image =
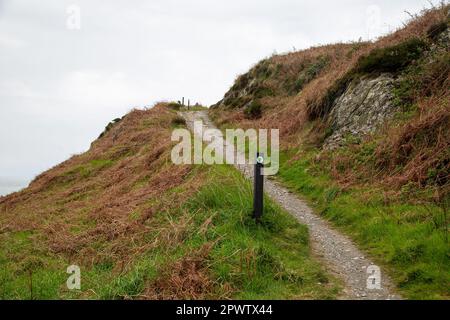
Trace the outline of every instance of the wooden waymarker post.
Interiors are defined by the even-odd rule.
[[[258,152],[254,169],[254,187],[253,210],[253,218],[255,218],[256,222],[259,223],[263,213],[263,191],[264,177],[262,174],[263,163],[264,161],[263,154]]]

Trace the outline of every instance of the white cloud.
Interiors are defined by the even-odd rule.
[[[15,79],[8,80],[6,79],[0,79],[0,97],[7,97],[5,96],[14,97],[36,97],[37,93],[33,92],[31,88],[24,81]]]
[[[70,72],[63,78],[59,94],[61,98],[69,100],[80,105],[80,111],[83,110],[83,106],[87,106],[91,107],[96,104],[100,108],[106,106],[112,107],[120,105],[131,105],[135,99],[139,96],[139,86],[131,79],[123,73],[115,71],[108,73],[92,70],[79,70]]]
[[[26,42],[12,35],[10,35],[0,32],[0,48],[5,49],[14,49],[21,48],[26,46]]]

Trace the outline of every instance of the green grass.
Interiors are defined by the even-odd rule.
[[[137,297],[182,258],[190,255],[206,244],[214,244],[206,258],[208,276],[214,281],[214,289],[210,294],[211,298],[222,297],[225,291],[228,297],[240,299],[334,299],[339,291],[339,286],[309,254],[308,229],[267,199],[262,224],[257,224],[250,218],[252,199],[251,185],[235,169],[225,166],[203,166],[195,168],[195,174],[204,174],[207,178],[200,190],[182,206],[175,210],[157,213],[149,222],[149,229],[146,238],[149,244],[158,239],[158,245],[135,257],[124,271],[118,271],[117,264],[111,257],[87,266],[81,264],[81,291],[69,291],[66,287],[66,267],[77,262],[35,246],[44,236],[32,232],[4,233],[0,235],[0,299],[63,299],[76,298],[99,299],[116,299]],[[205,232],[200,232],[206,220],[212,216],[211,222]],[[102,167],[104,163],[90,165]],[[183,226],[179,232],[177,226]],[[177,189],[173,192],[183,192]],[[99,241],[98,246],[104,245]]]
[[[218,241],[211,253],[211,260],[213,276],[221,282],[230,283],[237,291],[234,297],[241,299],[319,298],[334,298],[337,291],[334,284],[328,284],[329,280],[317,263],[313,262],[309,256],[308,233],[306,227],[298,224],[293,217],[283,211],[266,197],[265,202],[265,209],[261,225],[257,225],[250,217],[252,200],[250,183],[242,178],[240,174],[226,166],[216,166],[210,170],[213,175],[211,183],[199,193],[197,197],[190,202],[191,210],[201,213],[196,216],[199,222],[203,221],[209,216],[213,215],[213,227],[209,229],[205,236],[209,241]],[[242,260],[251,260],[250,266],[243,264]]]
[[[301,71],[297,78],[293,84],[289,81],[285,84],[285,86],[289,94],[294,95],[299,93],[305,86],[307,84],[319,75],[322,70],[328,65],[329,61],[329,57],[325,56],[320,56],[305,67],[305,69]]]
[[[427,44],[422,40],[418,38],[412,38],[401,43],[390,47],[374,49],[369,55],[363,57],[358,61],[355,72],[365,73],[384,72],[390,72],[394,73],[403,69],[417,59],[421,57],[423,51],[427,48]]]
[[[63,272],[54,272],[54,266],[57,265],[57,257],[50,258],[44,253],[33,247],[31,239],[34,236],[32,232],[16,232],[14,233],[5,233],[0,236],[1,243],[0,248],[0,299],[27,299],[36,298],[49,299],[55,296],[55,289],[63,282]],[[31,284],[31,278],[33,283],[33,290],[30,290]]]
[[[176,111],[198,111],[207,110],[208,108],[199,104],[190,105],[188,109],[188,106],[186,105],[182,105],[181,102],[171,102],[169,103],[168,104],[168,108],[173,110]]]
[[[448,299],[450,295],[450,248],[446,239],[446,233],[441,229],[436,227],[438,221],[443,220],[443,211],[438,207],[430,205],[426,207],[404,201],[386,203],[382,191],[372,187],[353,188],[343,191],[329,176],[326,169],[314,166],[311,160],[315,156],[315,152],[311,151],[298,160],[288,161],[293,157],[293,152],[284,152],[281,156],[281,165],[279,177],[285,184],[300,194],[314,207],[316,211],[354,239],[382,265],[386,268],[397,284],[401,292],[406,298],[415,299]]]
[[[111,167],[115,162],[114,160],[106,159],[96,159],[88,162],[84,164],[81,164],[77,166],[72,168],[56,178],[53,184],[54,187],[58,188],[62,186],[67,186],[74,182],[79,180],[88,178],[94,175],[100,171],[107,168]]]
[[[262,113],[262,106],[259,100],[253,100],[244,110],[244,114],[245,114],[247,118],[253,119],[261,117]]]

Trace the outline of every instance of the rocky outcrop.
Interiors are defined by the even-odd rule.
[[[346,89],[343,94],[334,100],[328,118],[331,125],[332,133],[326,140],[324,146],[327,149],[333,149],[343,145],[346,141],[348,137],[360,137],[366,134],[372,133],[383,123],[387,120],[392,118],[394,114],[398,111],[393,102],[394,98],[393,91],[397,81],[401,81],[402,77],[401,73],[395,76],[391,73],[383,73],[378,75],[368,74],[354,79]],[[436,56],[443,52],[447,52],[450,45],[450,29],[447,22],[432,26],[428,32],[428,36],[431,44],[427,51],[424,53],[423,58],[430,63],[436,60]]]
[[[393,96],[392,92],[395,82],[394,78],[391,74],[385,73],[378,76],[366,76],[353,81],[342,95],[335,100],[329,118],[333,132],[331,136],[326,139],[325,146],[328,148],[333,148],[342,145],[348,135],[359,136],[372,132],[387,119],[391,118],[396,110],[393,104]]]

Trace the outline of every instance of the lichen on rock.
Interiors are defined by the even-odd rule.
[[[331,149],[342,145],[345,139],[348,134],[360,136],[361,135],[371,133],[386,120],[392,117],[396,110],[393,101],[393,96],[392,92],[395,84],[394,76],[388,73],[384,73],[375,77],[369,75],[360,78],[353,81],[342,95],[336,99],[329,115],[329,119],[333,132],[325,141],[325,147]]]

